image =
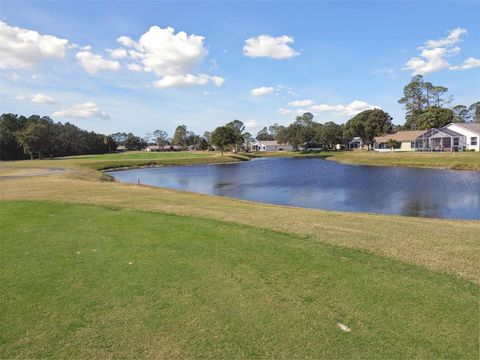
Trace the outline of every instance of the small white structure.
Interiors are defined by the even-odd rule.
[[[453,131],[466,137],[465,146],[465,150],[472,150],[480,152],[480,123],[451,123],[443,127]]]
[[[144,151],[149,152],[151,152],[160,151],[160,147],[157,145],[151,145],[147,146],[144,150]]]
[[[279,143],[276,141],[255,141],[251,146],[251,150],[254,151],[293,151],[293,147],[291,145]]]
[[[364,148],[364,144],[360,137],[353,137],[349,143],[348,141],[347,147],[348,149],[353,150],[362,149]]]
[[[391,150],[388,145],[389,140],[394,140],[400,143],[400,147],[396,149],[393,149],[393,151],[415,151],[415,140],[419,137],[426,132],[424,131],[398,131],[397,133],[380,136],[374,138],[374,150],[380,152],[392,151]]]

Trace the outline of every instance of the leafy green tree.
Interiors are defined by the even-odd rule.
[[[103,141],[106,146],[108,146],[108,152],[111,153],[112,151],[112,149],[116,149],[116,144],[112,136],[104,136],[104,140]]]
[[[301,147],[305,142],[305,136],[304,138],[305,131],[304,127],[300,124],[296,122],[294,123],[289,125],[285,130],[285,139],[284,143],[287,143],[291,145],[295,149],[297,149]]]
[[[454,112],[450,109],[440,108],[433,106],[418,116],[416,127],[417,130],[426,130],[432,128],[440,128],[445,126],[450,123],[454,122]]]
[[[288,143],[288,137],[287,128],[284,126],[278,126],[275,131],[275,140],[279,143],[284,144]]]
[[[453,114],[453,122],[462,123],[464,123],[469,122],[470,118],[470,112],[466,105],[457,105],[452,108]]]
[[[210,145],[208,141],[203,136],[199,138],[198,146],[198,150],[200,150],[204,151],[209,149]]]
[[[480,123],[480,101],[477,102],[473,104],[469,107],[470,117],[471,120],[476,123]]]
[[[319,142],[325,146],[332,148],[337,144],[341,144],[343,141],[343,127],[333,122],[327,122],[323,124],[321,137]]]
[[[114,140],[117,144],[117,145],[121,145],[124,146],[127,138],[128,134],[124,132],[118,132],[110,135]]]
[[[130,150],[139,150],[148,145],[143,139],[130,133],[128,133],[126,138],[124,142],[125,147]]]
[[[242,134],[243,140],[244,141],[243,143],[246,149],[249,149],[251,142],[252,144],[255,140],[252,135],[248,132],[246,132]]]
[[[156,130],[153,132],[153,136],[155,140],[155,142],[160,148],[166,145],[168,145],[168,134],[166,131],[160,130]]]
[[[222,126],[216,128],[212,133],[211,140],[214,145],[221,150],[221,155],[223,156],[226,147],[230,145],[235,143],[237,139],[237,134],[235,130],[232,126]]]
[[[274,140],[276,138],[277,132],[280,128],[282,128],[284,127],[278,124],[279,123],[274,123],[274,124],[269,126],[268,128],[269,134],[273,136]]]
[[[365,144],[370,148],[374,141],[374,137],[393,132],[392,118],[389,114],[380,109],[370,109],[362,112],[356,115],[345,124],[345,133],[350,139],[356,136],[360,137]]]
[[[203,137],[209,145],[210,143],[211,145],[211,140],[212,132],[208,131],[205,131],[203,135]]]
[[[234,137],[233,135],[232,142],[229,144],[233,146],[236,154],[238,150],[238,146],[240,146],[244,143],[243,133],[245,129],[244,123],[242,121],[235,119],[235,120],[226,124],[226,126],[231,128],[233,131]]]
[[[388,148],[389,148],[393,151],[395,149],[401,148],[399,147],[401,146],[400,142],[397,141],[393,139],[389,139],[387,143]]]
[[[436,86],[429,82],[425,82],[422,75],[417,75],[412,78],[411,82],[404,87],[403,92],[403,97],[398,102],[404,106],[406,111],[406,118],[405,129],[416,130],[420,129],[418,122],[419,116],[433,107],[438,108],[442,108],[453,100],[451,97],[445,97],[445,95],[448,91],[448,88],[441,86]]]
[[[411,117],[413,122],[418,115],[424,111],[428,106],[428,96],[425,95],[425,83],[422,75],[417,75],[412,78],[411,82],[404,87],[403,92],[403,96],[398,102],[404,106],[406,110],[407,116],[407,122]]]
[[[256,138],[259,141],[271,141],[275,140],[275,137],[271,134],[268,131],[267,127],[265,127],[257,133]]]
[[[44,123],[40,122],[30,122],[26,127],[21,130],[16,134],[16,138],[19,144],[22,146],[25,153],[29,154],[31,159],[33,160],[35,154],[38,154],[39,159],[42,159],[44,154],[47,152],[50,144],[49,130],[48,126]]]
[[[175,130],[172,142],[173,145],[179,146],[183,149],[187,148],[186,147],[188,134],[187,127],[184,125],[177,126]]]
[[[194,150],[198,150],[200,146],[201,140],[202,138],[198,135],[197,135],[193,132],[188,132],[187,136],[186,145],[190,147],[190,146],[194,148]]]
[[[25,155],[22,146],[19,145],[16,138],[16,134],[21,128],[24,121],[25,117],[18,117],[17,115],[9,113],[10,114],[2,114],[0,120],[0,160],[24,159]]]

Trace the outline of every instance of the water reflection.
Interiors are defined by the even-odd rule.
[[[264,158],[241,163],[218,165],[205,165],[140,169],[110,172],[122,182],[136,183],[138,178],[144,184],[208,194],[218,195],[276,204],[344,211],[356,211],[429,217],[450,218],[480,219],[480,172],[444,170],[357,166],[345,165],[321,159],[312,159]]]

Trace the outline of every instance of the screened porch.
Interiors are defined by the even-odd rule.
[[[443,128],[441,129],[437,129],[433,128],[433,129],[428,130],[420,136],[416,138],[414,143],[415,151],[461,151],[465,150],[466,144],[466,137],[460,134],[448,129]]]

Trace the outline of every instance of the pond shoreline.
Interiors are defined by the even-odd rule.
[[[480,220],[480,210],[474,187],[480,186],[480,174],[475,171],[460,171],[449,169],[437,169],[385,166],[352,166],[344,163],[317,161],[307,158],[267,157],[244,163],[230,163],[231,167],[204,167],[199,164],[175,167],[170,166],[150,167],[134,169],[110,170],[106,174],[123,183],[138,184],[188,192],[220,196],[275,205],[339,211],[435,218]],[[442,190],[445,204],[433,194],[441,189],[451,189],[447,192]]]

